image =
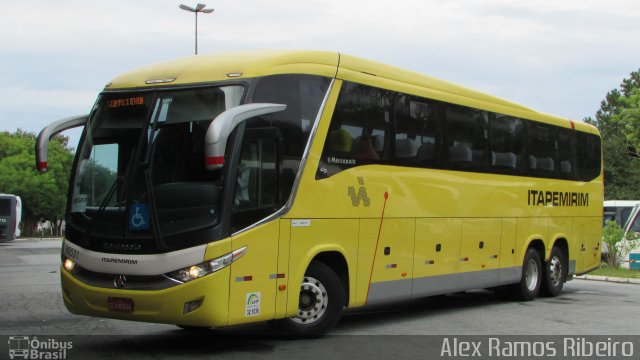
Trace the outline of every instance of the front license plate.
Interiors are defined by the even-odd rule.
[[[109,311],[124,312],[133,312],[134,308],[134,304],[133,299],[128,298],[108,297],[107,306]]]

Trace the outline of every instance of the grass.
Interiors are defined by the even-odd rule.
[[[632,270],[620,268],[612,268],[607,265],[603,265],[599,268],[587,274],[589,275],[593,275],[614,277],[631,278],[636,278],[640,279],[640,270]]]

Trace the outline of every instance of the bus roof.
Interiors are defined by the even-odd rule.
[[[598,130],[591,125],[537,112],[521,105],[462,86],[419,73],[340,53],[323,51],[273,50],[255,50],[191,56],[136,69],[118,76],[106,86],[104,90],[118,90],[156,86],[161,85],[168,86],[203,83],[234,79],[252,78],[262,76],[281,74],[306,74],[319,75],[357,82],[448,102],[475,107],[491,111],[545,122],[566,127],[572,126],[580,130],[597,134]]]

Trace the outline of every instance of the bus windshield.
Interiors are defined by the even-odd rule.
[[[70,204],[70,225],[88,237],[97,236],[108,238],[160,238],[180,232],[191,231],[215,225],[218,221],[221,172],[207,171],[204,165],[204,139],[208,126],[215,117],[227,109],[239,105],[244,91],[243,86],[225,86],[161,92],[104,93],[99,99],[89,121],[78,154],[73,176]]]

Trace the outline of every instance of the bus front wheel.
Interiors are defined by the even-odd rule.
[[[533,300],[538,294],[541,288],[542,276],[542,268],[540,256],[535,248],[529,248],[526,253],[523,261],[522,274],[520,282],[510,286],[511,294],[516,300],[525,301]]]
[[[313,261],[305,274],[301,283],[297,316],[292,318],[273,320],[268,323],[277,333],[290,338],[306,338],[322,336],[332,328],[338,321],[341,315],[345,301],[345,293],[340,278],[329,266],[321,262]]]

